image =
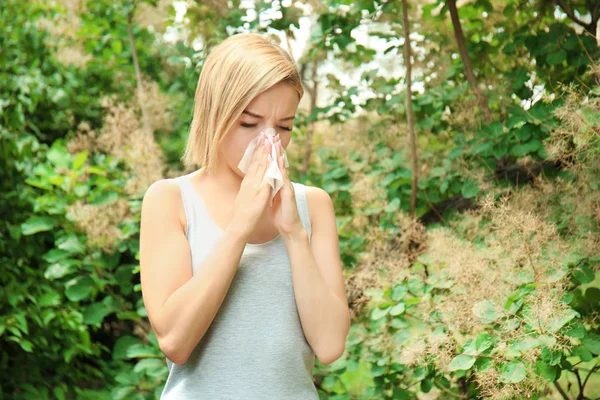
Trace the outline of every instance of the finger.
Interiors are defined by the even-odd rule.
[[[282,142],[278,141],[277,148],[277,163],[279,167],[283,174],[284,167],[284,163],[282,163],[282,159],[281,158],[282,154],[282,150],[281,143]]]
[[[260,160],[262,153],[261,149],[264,145],[264,143],[265,137],[263,132],[261,132],[254,151],[250,164],[248,168],[248,173],[251,175],[255,175],[257,170],[258,170],[258,164]]]
[[[259,159],[256,170],[255,174],[260,177],[264,177],[265,172],[268,166],[268,160],[271,143],[267,140],[265,141],[266,146],[263,145],[262,149],[257,149],[257,153],[259,153]]]
[[[285,157],[283,154],[279,156],[280,170],[281,170],[284,182],[289,180],[288,174],[287,170],[285,166],[285,161],[284,157]]]
[[[281,141],[279,135],[277,135],[275,143],[276,147],[277,160],[279,160],[279,158],[281,154]]]
[[[273,144],[268,140],[266,138],[265,142],[266,146],[264,147],[265,161],[266,161],[265,166],[265,170],[268,168],[270,160],[272,160],[272,148]],[[261,172],[264,174],[264,171]]]
[[[264,137],[264,133],[261,131],[258,137],[258,140],[256,144],[256,147],[251,159],[251,165],[256,162],[256,161],[258,158],[257,152],[256,150],[260,148],[260,147],[263,143]]]

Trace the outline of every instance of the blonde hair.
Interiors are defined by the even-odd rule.
[[[218,149],[225,135],[232,127],[250,102],[256,97],[273,86],[281,82],[287,82],[297,91],[300,100],[304,93],[299,72],[293,57],[270,38],[257,33],[240,33],[229,37],[216,46],[205,60],[199,79],[195,94],[194,112],[185,152],[181,159],[186,166],[195,165],[205,165],[209,174],[215,170],[219,154]]]

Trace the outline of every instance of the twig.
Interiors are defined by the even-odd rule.
[[[580,398],[583,394],[584,387],[582,384],[581,378],[578,370],[576,369],[573,371],[577,379],[578,384],[579,388],[579,392],[580,392],[579,396]]]
[[[557,0],[557,3],[566,15],[574,22],[583,27],[587,29],[588,24],[587,24],[576,17],[572,9],[562,0]]]
[[[139,104],[143,115],[143,120],[146,131],[152,133],[149,115],[146,109],[145,102],[145,96],[143,86],[141,70],[138,57],[137,51],[135,45],[135,39],[133,33],[133,9],[127,13],[127,23],[128,37],[130,45],[130,49],[132,54],[132,59],[134,66],[136,77],[139,100]]]
[[[558,391],[561,395],[564,400],[569,400],[569,398],[565,391],[562,388],[558,382],[559,381],[555,381],[554,384]]]
[[[583,385],[585,387],[587,383],[588,380],[593,373],[599,370],[600,370],[600,364],[597,365],[591,369],[584,380]]]

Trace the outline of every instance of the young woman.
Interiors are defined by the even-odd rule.
[[[200,169],[174,179],[163,179],[152,184],[146,192],[142,205],[140,251],[142,293],[149,319],[170,370],[161,399],[174,400],[197,399],[260,399],[311,400],[319,398],[311,376],[316,356],[323,365],[331,363],[343,354],[350,323],[341,265],[335,215],[331,198],[324,190],[290,181],[281,155],[291,140],[292,125],[303,90],[297,66],[287,52],[264,36],[251,33],[231,36],[214,48],[205,61],[196,90],[194,113],[184,160],[189,165],[203,165]],[[270,204],[271,188],[265,176],[273,143],[284,182]],[[260,140],[247,171],[243,172],[237,167],[249,143],[258,136]],[[280,133],[268,141],[262,132],[270,127]]]

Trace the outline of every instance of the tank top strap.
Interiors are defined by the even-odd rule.
[[[194,189],[189,180],[189,175],[183,175],[174,178],[178,183],[181,192],[182,200],[186,217],[186,236],[189,236],[190,231],[193,229],[193,225],[196,218],[196,210],[194,206]]]
[[[296,197],[296,201],[299,214],[302,223],[308,234],[309,242],[310,244],[311,232],[311,226],[309,213],[308,208],[308,202],[306,196],[306,185],[296,182],[292,182],[294,189]]]

